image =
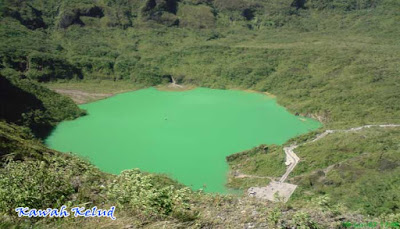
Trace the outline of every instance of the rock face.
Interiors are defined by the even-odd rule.
[[[175,26],[179,25],[179,20],[176,16],[177,11],[178,7],[178,1],[176,0],[147,0],[144,6],[141,11],[141,14],[148,20],[152,20],[165,25],[170,26]]]
[[[81,9],[75,9],[65,12],[61,15],[59,23],[59,27],[64,29],[70,26],[70,25],[77,24],[83,26],[84,26],[84,23],[82,22],[80,18],[81,16],[94,17],[99,18],[104,17],[104,12],[102,8],[97,6]]]
[[[147,0],[145,5],[142,10],[143,13],[148,14],[157,14],[162,12],[163,11],[168,12],[174,14],[176,14],[178,6],[178,1],[176,0]]]
[[[303,9],[307,7],[305,7],[306,1],[307,0],[294,0],[291,5],[291,7],[296,7],[296,9],[298,9],[302,8]]]
[[[33,7],[28,4],[23,4],[20,10],[18,11],[7,8],[4,11],[4,16],[9,16],[17,20],[23,25],[29,29],[34,30],[34,29],[43,28],[47,28],[47,27],[42,17],[42,12]]]
[[[72,12],[64,13],[61,17],[59,24],[59,27],[64,29],[68,27],[73,24],[78,24],[83,26],[85,24],[80,20],[79,16],[80,18],[79,12],[73,11]]]

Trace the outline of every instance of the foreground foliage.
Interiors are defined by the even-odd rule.
[[[33,219],[27,220],[18,218],[14,211],[16,207],[22,206],[39,209],[56,208],[62,205],[91,207],[96,206],[108,206],[115,205],[117,221],[112,221],[113,225],[122,228],[128,225],[152,228],[158,228],[162,225],[168,225],[172,228],[179,227],[195,228],[204,227],[235,227],[239,225],[278,226],[298,226],[315,227],[319,225],[331,226],[340,224],[340,221],[331,216],[340,216],[350,220],[360,216],[351,215],[325,206],[326,210],[322,214],[317,204],[308,203],[309,207],[297,208],[282,204],[263,203],[251,198],[245,198],[237,196],[226,196],[205,194],[200,192],[194,192],[163,175],[146,174],[134,169],[125,171],[118,175],[112,175],[104,173],[78,157],[50,150],[34,139],[27,129],[5,123],[0,121],[0,152],[13,152],[8,154],[2,154],[3,166],[0,170],[0,212],[1,226],[6,228],[16,224],[24,227],[55,228],[53,227],[74,228],[77,223],[80,228],[106,227],[110,224],[109,219],[79,219],[74,218],[56,219]]]

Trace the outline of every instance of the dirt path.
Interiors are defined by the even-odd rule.
[[[234,174],[233,177],[236,178],[242,179],[243,178],[251,178],[264,179],[268,179],[272,181],[273,179],[273,177],[264,176],[250,175],[245,174],[241,173],[236,173],[238,174]]]
[[[298,156],[295,154],[293,150],[299,146],[297,145],[291,145],[293,146],[285,147],[284,146],[284,151],[286,155],[286,163],[284,164],[289,165],[284,175],[280,178],[279,182],[284,182],[300,160]]]
[[[388,127],[400,127],[400,125],[396,124],[387,124],[383,125],[366,125],[345,130],[327,130],[321,134],[317,135],[314,139],[301,144],[298,144],[292,145],[288,147],[284,147],[284,151],[286,155],[286,165],[289,165],[285,173],[278,182],[284,182],[296,166],[300,160],[300,158],[295,154],[294,149],[301,145],[304,145],[311,142],[315,142],[329,135],[330,134],[337,132],[353,132],[361,130],[366,128],[375,127],[387,128]]]
[[[100,90],[93,91],[93,88],[97,86],[89,83],[88,87],[92,90],[87,90],[80,85],[74,89],[74,87],[70,88],[66,85],[68,87],[62,87],[62,85],[57,85],[57,87],[49,87],[51,90],[69,97],[77,104],[82,104],[91,102],[107,98],[115,95],[121,93],[132,91],[139,89],[139,88],[116,84],[117,85],[109,84],[98,84],[108,92],[105,93]],[[181,85],[177,84],[176,80],[171,76],[172,82],[167,85],[160,85],[155,87],[160,90],[171,91],[182,91],[189,90],[194,88],[193,86]]]
[[[272,181],[265,187],[253,187],[249,188],[247,192],[249,196],[252,196],[261,199],[272,201],[280,201],[287,202],[297,187],[297,185],[290,184],[284,182],[296,166],[300,159],[295,153],[294,150],[301,145],[303,145],[320,140],[321,139],[332,133],[339,132],[353,132],[361,130],[365,128],[376,127],[386,128],[389,127],[400,127],[400,125],[396,124],[388,124],[386,125],[366,125],[359,127],[352,128],[345,130],[328,130],[318,135],[313,139],[309,141],[299,144],[295,144],[288,147],[284,147],[284,151],[286,155],[286,161],[285,163],[288,167],[285,173],[278,182]],[[327,170],[332,169],[332,166],[328,166]],[[277,200],[276,197],[280,197]]]
[[[54,89],[56,92],[67,96],[71,98],[72,100],[78,104],[81,104],[86,103],[92,101],[99,100],[105,98],[110,97],[114,95],[113,93],[91,93],[78,90],[68,89]]]

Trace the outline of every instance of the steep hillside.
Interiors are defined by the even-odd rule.
[[[85,1],[77,3],[69,2],[24,1],[17,4],[7,0],[2,9],[1,38],[0,53],[2,74],[17,76],[43,82],[58,80],[126,80],[136,85],[147,86],[170,82],[172,76],[180,83],[219,88],[249,88],[272,93],[278,96],[278,101],[294,113],[298,113],[319,119],[330,127],[341,127],[368,123],[399,122],[399,92],[398,88],[399,36],[399,2],[390,0],[366,1],[226,1],[132,1],[113,3],[106,1],[93,2]],[[32,28],[16,19],[14,15],[24,15],[31,20],[39,16],[29,11],[37,11],[46,27]],[[207,15],[202,9],[209,8],[213,26],[201,26],[192,24],[207,22],[200,13]],[[182,23],[166,26],[165,23],[172,17]],[[185,17],[189,17],[195,21],[189,23]]]
[[[201,192],[193,192],[174,181],[163,175],[155,175],[141,172],[137,170],[126,170],[117,176],[104,173],[78,157],[48,149],[30,134],[28,129],[0,121],[0,155],[3,166],[0,170],[0,227],[5,228],[11,228],[17,225],[23,228],[76,228],[76,224],[81,228],[107,228],[111,227],[120,228],[133,227],[156,228],[163,226],[170,228],[235,228],[239,225],[262,227],[298,227],[315,228],[324,227],[329,228],[339,226],[346,221],[366,220],[363,216],[349,213],[347,209],[325,198],[315,198],[300,206],[296,206],[270,203],[266,204],[252,198],[235,196],[226,196],[205,194]],[[116,206],[116,214],[117,220],[113,221],[109,219],[83,218],[25,219],[17,217],[13,210],[17,207],[22,206],[39,209],[58,208],[64,205],[68,207],[77,206],[86,206],[88,203],[105,208],[109,206]],[[395,216],[390,215],[376,220],[393,220]]]
[[[81,110],[74,104],[72,100],[56,93],[36,83],[26,79],[18,79],[18,77],[10,77],[8,78],[0,75],[0,120],[5,120],[9,122],[28,127],[33,131],[37,137],[42,138],[46,136],[57,123],[63,120],[76,118],[84,114],[85,112]]]

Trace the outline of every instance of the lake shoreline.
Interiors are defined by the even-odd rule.
[[[46,141],[47,145],[54,149],[64,152],[74,152],[82,156],[90,158],[93,163],[104,171],[117,174],[123,170],[137,167],[146,172],[165,173],[191,187],[192,179],[197,180],[193,188],[198,189],[204,186],[209,192],[222,192],[229,169],[225,161],[226,156],[263,144],[284,144],[288,139],[318,127],[317,122],[310,119],[304,121],[290,113],[283,107],[276,103],[276,100],[261,93],[247,93],[248,91],[210,89],[199,87],[194,90],[189,90],[178,93],[173,93],[153,87],[120,94],[112,98],[79,106],[90,114],[78,120],[67,121],[60,124]],[[109,135],[114,136],[118,141],[109,142]],[[208,165],[205,172],[203,165]]]

